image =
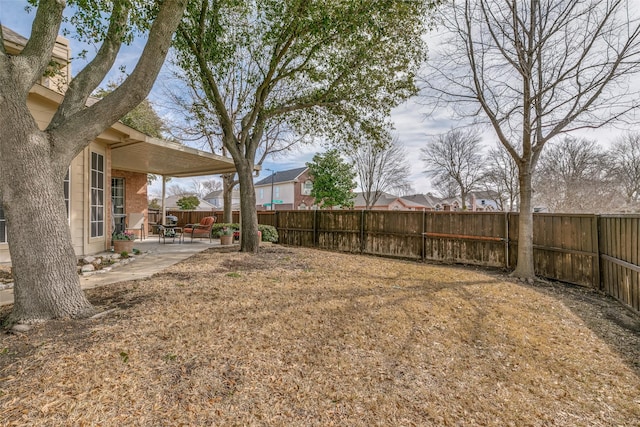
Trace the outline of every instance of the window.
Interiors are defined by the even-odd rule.
[[[274,189],[274,197],[276,200],[279,199],[280,195],[280,190],[279,186],[275,186]]]
[[[70,169],[68,169],[63,181],[64,191],[64,197],[67,216],[68,222],[70,219]]]
[[[111,178],[111,190],[112,208],[114,231],[117,232],[125,232],[125,220],[126,216],[125,207],[125,182],[124,178]]]
[[[104,156],[100,154],[92,152],[91,156],[90,209],[90,237],[99,237],[104,236]]]
[[[6,222],[3,209],[1,205],[0,206],[0,243],[5,243],[7,242],[6,233]]]
[[[310,180],[306,180],[302,185],[302,194],[305,195],[310,195],[313,187],[313,182]]]
[[[261,202],[264,198],[264,190],[265,189],[261,188],[259,190],[259,199]]]

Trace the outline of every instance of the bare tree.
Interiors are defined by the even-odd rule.
[[[200,80],[191,78],[175,65],[172,73],[174,82],[179,82],[178,86],[165,85],[165,94],[176,114],[179,119],[174,121],[171,132],[181,140],[216,154],[227,156],[227,151],[222,143],[223,131],[214,106],[207,97]],[[290,131],[283,117],[277,117],[265,124],[264,134],[256,151],[255,166],[260,167],[268,157],[274,158],[291,151],[298,144],[306,140],[308,135],[297,135]],[[238,61],[247,67],[238,67],[237,73],[221,76],[220,94],[229,108],[229,113],[234,120],[239,120],[240,110],[246,103],[252,89],[249,83],[252,70],[250,60]],[[229,173],[221,176],[224,202],[223,222],[232,223],[232,193],[239,183],[237,173]]]
[[[458,192],[462,200],[461,208],[465,211],[467,197],[470,191],[477,189],[482,177],[482,171],[481,138],[476,130],[454,130],[438,135],[426,146],[421,149],[421,158],[426,167],[426,173],[437,181],[435,186],[449,188],[452,181],[457,184]]]
[[[581,213],[610,212],[615,200],[614,184],[608,171],[611,169],[608,157],[594,140],[581,139],[567,136],[559,141],[550,143],[548,148],[540,157],[534,176],[533,184],[535,201],[544,205],[552,212]]]
[[[203,199],[208,194],[213,191],[222,190],[223,186],[222,181],[217,179],[204,180],[192,179],[187,185],[181,184],[173,184],[167,187],[167,193],[171,196],[189,196],[194,195],[201,199]]]
[[[520,206],[517,266],[513,274],[522,278],[534,278],[533,250],[532,175],[544,145],[559,134],[581,128],[598,127],[623,118],[637,107],[640,98],[628,85],[630,77],[638,72],[640,61],[640,31],[637,18],[632,16],[626,0],[462,0],[451,2],[442,17],[442,26],[448,38],[441,51],[430,63],[426,83],[435,107],[442,101],[460,116],[489,122],[501,143],[516,162],[519,172]]]
[[[458,183],[449,176],[443,176],[435,178],[431,183],[431,184],[436,191],[440,198],[451,199],[458,197],[460,193]]]
[[[612,173],[618,183],[620,191],[624,197],[627,205],[627,209],[638,210],[640,207],[640,133],[627,133],[615,141],[612,148],[609,153],[613,163]]]
[[[192,187],[196,193],[200,195],[200,198],[204,199],[205,196],[212,192],[217,191],[223,190],[224,186],[222,181],[214,178],[215,179],[203,180],[193,180]]]
[[[373,206],[384,192],[391,192],[401,195],[408,194],[412,188],[409,179],[410,172],[405,149],[398,143],[398,138],[394,137],[388,144],[382,145],[369,141],[362,144],[349,151],[348,156],[353,161],[360,184],[367,210]]]
[[[166,193],[170,196],[181,196],[179,197],[194,195],[195,193],[190,189],[183,185],[179,184],[173,184],[169,186],[168,186],[166,190]]]
[[[490,149],[484,159],[485,165],[485,169],[481,184],[488,193],[495,194],[494,199],[499,209],[503,211],[516,211],[518,207],[519,193],[518,167],[514,160],[501,145]]]

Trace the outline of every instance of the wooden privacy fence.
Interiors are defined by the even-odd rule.
[[[279,211],[259,214],[259,222],[275,226],[278,230],[280,243],[288,245],[314,247],[348,252],[414,259],[511,268],[517,264],[518,228],[518,213],[381,211],[350,211]],[[603,290],[635,310],[640,312],[640,262],[638,234],[640,226],[640,215],[609,216],[559,214],[534,214],[534,263],[537,275]]]
[[[607,216],[599,216],[599,240],[601,288],[608,294],[625,303],[640,312],[640,243],[638,237],[640,226],[640,215],[630,216]]]
[[[216,218],[216,223],[221,223],[223,220],[223,212],[219,211],[195,211],[173,210],[167,210],[165,215],[172,215],[178,218],[177,222],[178,226],[183,226],[187,224],[192,224],[199,223],[201,219],[208,216],[212,216]],[[148,219],[150,226],[161,223],[161,219],[162,217],[159,209],[148,209]],[[232,212],[233,222],[239,222],[240,216],[238,211]]]

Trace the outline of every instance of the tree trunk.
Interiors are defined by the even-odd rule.
[[[233,201],[233,190],[234,174],[222,174],[223,186],[223,223],[233,223],[232,205]]]
[[[241,251],[246,252],[257,253],[259,248],[258,224],[257,215],[255,191],[253,181],[253,166],[252,162],[242,158],[241,162],[236,162],[236,165],[240,187],[241,217]]]
[[[11,255],[14,278],[14,307],[10,318],[11,322],[29,323],[56,318],[79,318],[91,315],[94,311],[81,289],[64,201],[63,180],[67,165],[63,166],[51,160],[50,153],[51,144],[46,134],[38,130],[28,111],[12,116],[13,120],[4,120],[2,132],[3,138],[0,148],[2,163],[0,170],[0,190],[7,223],[9,250]]]
[[[535,277],[533,250],[533,232],[532,185],[532,174],[530,165],[525,164],[519,173],[520,193],[520,204],[518,234],[518,259],[516,267],[512,274],[512,276],[524,279],[531,279]]]

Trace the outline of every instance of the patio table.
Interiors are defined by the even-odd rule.
[[[178,243],[182,243],[183,237],[183,228],[175,225],[160,225],[158,229],[159,233],[159,243],[162,237],[162,242],[166,244],[166,239],[171,238],[173,243],[175,243],[176,236],[178,239]]]

